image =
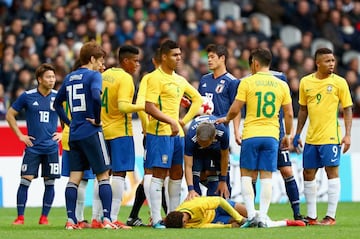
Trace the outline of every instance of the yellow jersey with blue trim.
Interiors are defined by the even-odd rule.
[[[132,103],[134,95],[135,88],[132,76],[124,70],[120,68],[113,67],[109,69],[102,73],[102,99],[101,118],[103,129],[104,136],[106,140],[114,139],[114,138],[133,135],[132,128],[132,113],[122,113],[119,111],[118,104],[119,102],[123,102]]]
[[[320,79],[316,78],[315,74],[310,74],[303,77],[300,82],[299,95],[299,104],[307,107],[309,123],[306,139],[306,143],[315,145],[330,144],[339,144],[341,141],[341,128],[338,121],[338,112],[340,103],[343,108],[352,107],[352,101],[348,85],[345,79],[335,74],[332,74],[328,77],[324,79]]]
[[[179,121],[179,112],[181,99],[183,95],[184,95],[190,99],[200,97],[196,89],[183,77],[174,72],[172,74],[168,74],[162,71],[161,67],[152,72],[148,74],[147,83],[146,96],[145,98],[146,102],[154,103],[159,110],[166,115],[172,118],[178,122]],[[165,136],[167,135],[171,136],[171,128],[169,124],[160,121],[152,117],[150,117],[146,132],[155,135],[161,135]],[[184,135],[182,128],[179,123],[178,124],[180,131],[180,136]]]
[[[271,72],[259,72],[241,80],[237,94],[236,99],[246,103],[246,113],[242,138],[244,139],[256,137],[273,137],[279,140],[279,111],[282,105],[291,104],[292,101],[289,88],[286,82],[279,80],[277,77],[273,76]]]

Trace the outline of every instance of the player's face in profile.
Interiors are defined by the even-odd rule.
[[[139,55],[134,55],[126,59],[127,61],[127,69],[128,73],[132,74],[136,72],[136,71],[139,67],[140,66],[139,61]]]
[[[39,78],[39,84],[43,87],[49,90],[54,88],[56,80],[55,73],[55,72],[51,70],[47,70],[49,71],[44,72],[43,76]]]
[[[104,68],[104,59],[105,58],[101,57],[97,59],[96,58],[93,64],[93,70],[96,70],[101,72],[100,70]]]
[[[335,58],[333,54],[323,54],[318,57],[317,62],[318,70],[323,73],[327,74],[331,74],[334,72],[335,64]]]

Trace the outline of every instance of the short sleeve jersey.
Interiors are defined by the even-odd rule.
[[[339,103],[344,108],[352,106],[352,101],[348,85],[345,79],[335,74],[331,74],[328,78],[320,80],[315,77],[315,74],[311,74],[302,78],[300,82],[299,95],[299,104],[303,106],[307,106],[309,121],[309,125],[306,137],[306,143],[315,145],[324,144],[339,144],[341,141],[341,129],[338,120],[338,115]]]
[[[238,88],[236,99],[245,102],[246,106],[246,115],[244,123],[243,135],[243,139],[255,137],[273,137],[279,140],[279,110],[282,105],[291,104],[291,100],[290,91],[288,85],[271,74],[271,72],[259,72],[244,79],[243,78]]]
[[[121,68],[111,68],[102,73],[103,80],[102,85],[102,100],[101,119],[103,127],[104,136],[106,140],[113,139],[118,137],[127,136],[133,136],[132,123],[132,113],[128,113],[124,114],[119,111],[118,104],[120,101],[128,103],[132,103],[133,98],[135,89],[133,80],[132,76]]]
[[[58,143],[52,139],[54,133],[56,132],[58,123],[58,116],[53,106],[53,104],[57,93],[54,89],[47,96],[43,96],[37,89],[32,89],[21,94],[19,98],[12,104],[12,108],[19,113],[23,108],[26,112],[26,120],[28,135],[33,137],[36,139],[31,141],[35,144],[31,147],[27,147],[27,151],[37,154],[47,154],[56,152],[58,149]]]

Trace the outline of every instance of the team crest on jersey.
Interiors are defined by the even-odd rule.
[[[168,160],[168,155],[164,154],[162,156],[162,162],[163,164],[167,164]]]
[[[328,85],[327,88],[327,93],[331,93],[333,88],[331,85]]]
[[[215,89],[216,94],[217,93],[219,93],[223,92],[224,86],[223,84],[218,84]]]
[[[55,97],[51,97],[50,102],[50,108],[52,111],[56,111],[55,110],[53,106],[55,99]]]

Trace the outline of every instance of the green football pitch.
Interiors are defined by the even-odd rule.
[[[297,239],[341,239],[360,238],[360,230],[359,203],[340,203],[338,207],[337,222],[336,226],[318,226],[296,227],[266,228],[268,229],[252,228],[242,229],[238,228],[220,229],[169,229],[157,230],[150,227],[134,228],[131,230],[120,230],[88,229],[69,231],[65,230],[64,226],[66,219],[66,212],[65,208],[53,208],[50,213],[49,218],[50,226],[37,225],[41,208],[27,208],[25,214],[25,225],[17,226],[10,225],[16,216],[16,208],[0,208],[0,239],[90,239],[94,238],[119,239],[191,239],[230,239],[234,238],[239,239]],[[286,218],[291,218],[291,211],[288,204],[271,204],[269,214],[273,220],[278,220]],[[119,219],[125,221],[131,209],[130,207],[122,207],[120,212]],[[319,218],[325,215],[327,204],[318,204],[318,210]],[[140,212],[140,216],[146,223],[148,218],[148,208],[144,206]],[[91,216],[91,208],[86,208],[85,215],[89,220]],[[302,205],[302,212],[305,213],[305,205]]]

